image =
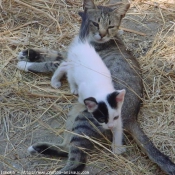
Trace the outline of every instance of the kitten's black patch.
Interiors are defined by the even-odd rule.
[[[107,96],[107,100],[110,106],[115,109],[117,106],[116,96],[120,93],[117,92],[114,92],[112,93]]]
[[[40,54],[36,51],[32,49],[28,49],[24,51],[23,50],[23,55],[25,55],[28,59],[30,62],[36,62],[40,60]]]
[[[99,123],[107,123],[108,121],[109,116],[107,106],[104,102],[100,102],[98,103],[98,107],[93,113],[93,115]]]
[[[49,147],[47,144],[43,144],[38,146],[33,146],[33,149],[37,151],[38,153],[51,156],[56,156],[56,157],[60,156],[63,157],[67,157],[68,155],[68,153],[61,151],[60,152],[53,147]]]

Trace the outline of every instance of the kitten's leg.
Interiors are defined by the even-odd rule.
[[[72,74],[72,71],[71,71],[69,72],[68,72],[67,76],[70,88],[71,93],[77,95],[78,93],[78,88],[76,82],[75,84],[75,80]]]
[[[122,123],[121,118],[117,119],[120,120],[117,122],[119,122],[118,126],[114,128],[112,132],[113,132],[113,137],[112,146],[112,150],[114,154],[121,154],[126,151],[126,150],[125,146],[124,148],[122,142],[123,138],[123,134]]]
[[[58,68],[57,68],[52,77],[51,82],[51,86],[55,88],[59,88],[61,85],[60,79],[64,76],[63,75],[67,73],[68,65],[68,63],[64,62],[62,62]]]
[[[78,99],[79,103],[84,104],[84,100],[85,98],[83,94],[85,94],[86,90],[86,83],[84,82],[80,84],[78,90],[79,98]]]

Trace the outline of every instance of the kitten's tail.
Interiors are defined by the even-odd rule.
[[[34,144],[28,148],[28,152],[31,154],[35,154],[37,153],[50,156],[57,157],[68,157],[68,153],[69,152],[65,151],[65,145],[61,144],[57,145],[55,145],[45,142],[39,142]]]
[[[148,156],[151,160],[157,164],[160,168],[168,174],[171,175],[175,175],[175,165],[169,158],[169,157],[160,152],[153,144],[140,127],[137,121],[130,123],[129,127],[128,125],[127,128],[128,132],[131,134],[137,143],[141,148]]]

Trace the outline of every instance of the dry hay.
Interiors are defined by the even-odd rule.
[[[65,160],[54,159],[36,156],[29,156],[26,151],[28,146],[38,141],[59,142],[62,138],[62,134],[67,114],[76,98],[70,94],[66,81],[63,82],[63,87],[59,90],[55,90],[50,87],[50,81],[51,75],[45,75],[22,72],[16,69],[17,58],[17,53],[25,48],[40,47],[45,47],[53,49],[66,50],[67,46],[78,31],[79,30],[80,18],[77,14],[81,7],[81,0],[40,0],[36,1],[28,0],[7,0],[5,1],[0,1],[1,14],[0,37],[0,102],[1,111],[0,130],[0,170],[5,171],[12,170],[20,172],[30,170],[50,171],[57,167],[61,167],[65,162]],[[145,90],[143,104],[139,117],[142,128],[158,148],[175,162],[175,128],[174,124],[175,118],[174,94],[175,76],[175,26],[174,19],[175,4],[170,1],[155,1],[157,2],[142,0],[143,1],[135,0],[131,2],[131,8],[122,25],[122,27],[145,33],[147,36],[142,36],[132,33],[125,32],[123,37],[128,49],[132,50],[136,56],[140,56],[138,59],[141,65]],[[165,174],[142,153],[133,140],[128,140],[127,151],[123,156],[115,156],[107,149],[100,150],[92,155],[88,163],[91,168],[95,167],[93,171],[99,172],[100,175],[105,174],[131,174],[135,175],[146,174],[157,174],[161,175]],[[99,4],[107,2],[107,0],[97,0]]]

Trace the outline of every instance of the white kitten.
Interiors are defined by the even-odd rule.
[[[122,127],[121,110],[124,99],[125,94],[125,90],[115,90],[113,86],[110,72],[103,62],[101,58],[92,46],[86,41],[81,41],[77,36],[73,41],[68,50],[68,55],[67,62],[63,62],[60,66],[55,72],[52,78],[51,83],[53,87],[58,88],[61,86],[60,79],[66,72],[70,86],[71,92],[79,95],[79,102],[86,105],[88,111],[93,114],[93,115],[102,125],[106,129],[111,129],[113,133],[113,139],[112,148],[114,153],[119,154],[125,151],[125,148],[122,147]]]

